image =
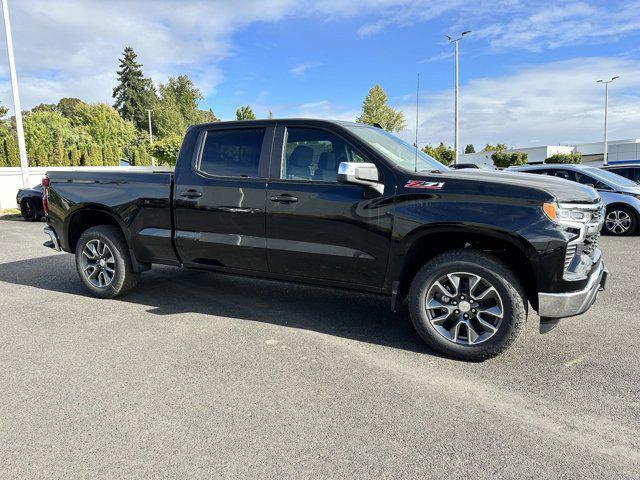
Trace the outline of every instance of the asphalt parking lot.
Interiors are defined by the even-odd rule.
[[[611,274],[607,290],[588,314],[564,321],[558,329],[542,337],[537,331],[538,318],[531,314],[525,335],[505,355],[477,365],[439,357],[423,345],[404,316],[390,313],[387,298],[321,288],[158,267],[144,274],[136,291],[121,300],[99,300],[87,295],[77,279],[72,256],[43,248],[42,224],[4,217],[0,221],[0,478],[610,478],[640,478],[640,293],[640,238],[602,238],[602,249]]]

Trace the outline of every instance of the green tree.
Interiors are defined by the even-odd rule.
[[[372,125],[378,125],[385,130],[391,132],[397,132],[405,128],[406,123],[404,115],[401,111],[397,111],[387,105],[388,96],[381,87],[376,84],[369,91],[363,102],[361,115],[356,120],[356,122]]]
[[[73,128],[70,122],[57,111],[51,111],[42,110],[29,113],[24,117],[24,122],[25,142],[29,158],[35,160],[36,164],[41,166],[58,165],[64,164],[63,156],[65,148],[70,142],[70,140],[73,136]]]
[[[526,152],[507,152],[500,150],[493,153],[491,157],[495,166],[502,169],[507,168],[511,166],[524,165],[527,163],[528,155]]]
[[[82,164],[80,163],[81,157],[81,152],[78,148],[74,148],[70,151],[69,158],[70,162],[69,162],[71,166],[79,166]]]
[[[89,149],[89,166],[103,166],[102,148],[94,143]]]
[[[151,166],[151,158],[144,144],[142,144],[136,148],[137,161],[136,161],[135,165],[146,166]]]
[[[74,119],[78,112],[86,103],[77,98],[71,97],[61,98],[54,110],[59,112],[65,117],[70,119]]]
[[[132,47],[126,46],[123,52],[123,57],[119,60],[120,66],[119,70],[117,71],[118,83],[113,90],[114,106],[122,118],[133,122],[136,127],[140,129],[146,128],[147,120],[147,109],[152,108],[156,101],[153,85],[150,79],[144,77],[142,70],[142,64],[137,62],[137,55]]]
[[[61,132],[54,132],[54,145],[49,157],[49,164],[52,166],[68,166],[68,158]]]
[[[56,111],[57,105],[55,104],[48,104],[42,103],[32,108],[31,112],[52,112]]]
[[[170,136],[154,142],[150,149],[150,154],[162,164],[173,165],[176,163],[182,142],[182,136]]]
[[[9,133],[3,138],[2,143],[2,166],[13,167],[19,166],[20,164],[19,154],[17,142],[13,135]]]
[[[467,144],[464,151],[465,154],[476,153],[475,150],[475,148],[473,144]]]
[[[203,110],[198,109],[198,104],[203,98],[200,91],[187,76],[182,75],[175,78],[171,76],[165,84],[160,84],[158,88],[159,98],[154,109],[152,121],[155,133],[158,138],[177,135],[182,136],[190,125],[201,123],[219,121],[211,109]]]
[[[495,145],[495,146],[488,144],[482,149],[482,153],[483,152],[502,151],[507,149],[508,148],[506,144],[498,143],[500,144]]]
[[[455,154],[454,150],[450,147],[441,142],[435,149],[432,145],[427,145],[421,150],[428,155],[437,160],[445,165],[449,165],[454,162]]]
[[[574,153],[559,153],[552,155],[545,159],[545,163],[554,164],[581,164],[582,155],[579,151]]]
[[[249,105],[246,105],[241,107],[236,110],[236,116],[237,120],[255,120],[256,118],[254,113]]]

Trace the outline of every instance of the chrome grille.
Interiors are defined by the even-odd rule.
[[[591,235],[585,237],[584,243],[582,247],[582,253],[590,256],[590,258],[599,247],[599,239],[600,233]]]
[[[567,248],[565,258],[564,267],[565,271],[567,271],[577,251],[577,245],[575,244],[571,244],[567,246]]]

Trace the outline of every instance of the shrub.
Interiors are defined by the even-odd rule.
[[[169,136],[155,142],[153,144],[150,148],[150,153],[154,158],[158,159],[160,164],[175,165],[182,143],[182,138],[176,135],[174,136]]]
[[[524,152],[514,152],[496,151],[491,155],[494,165],[499,168],[507,168],[511,166],[523,165],[527,164],[528,154]]]
[[[582,155],[579,151],[574,153],[558,153],[546,158],[545,163],[554,164],[577,164],[581,163],[581,157]]]

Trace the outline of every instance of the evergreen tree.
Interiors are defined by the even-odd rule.
[[[256,118],[254,113],[249,105],[248,105],[240,107],[236,111],[236,116],[237,120],[255,120]]]
[[[120,59],[120,68],[117,72],[118,78],[118,84],[113,90],[114,106],[122,118],[133,122],[136,127],[141,130],[148,127],[147,122],[147,109],[151,108],[155,101],[155,93],[151,80],[144,77],[143,73],[141,69],[142,65],[136,61],[137,55],[131,47],[127,46],[124,50],[122,59]]]
[[[465,148],[464,153],[468,154],[471,153],[475,153],[475,148],[473,144],[467,144]]]
[[[372,125],[378,125],[385,130],[391,132],[397,132],[405,128],[406,123],[403,112],[395,110],[387,104],[388,97],[382,88],[376,84],[370,90],[363,102],[361,115],[356,120],[356,122]]]
[[[52,166],[68,166],[68,159],[62,138],[61,134],[57,131],[54,135],[54,145],[49,158],[49,164]]]

